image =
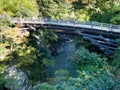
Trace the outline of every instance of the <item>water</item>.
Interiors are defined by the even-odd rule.
[[[75,77],[76,75],[76,71],[72,65],[70,61],[70,59],[75,50],[74,44],[73,46],[71,43],[72,42],[66,42],[64,46],[63,47],[63,52],[55,57],[55,66],[53,67],[48,67],[48,69],[47,69],[49,73],[49,75],[51,75],[53,77],[60,76],[61,78],[65,75],[69,74],[69,76]]]

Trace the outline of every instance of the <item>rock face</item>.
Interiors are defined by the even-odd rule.
[[[27,77],[25,73],[19,70],[18,70],[14,67],[10,67],[6,70],[5,83],[5,87],[10,89],[11,90],[26,90],[27,89],[28,90],[29,87],[29,90],[31,90],[30,87],[32,86],[29,85],[28,87],[28,81]]]
[[[65,41],[59,41],[55,42],[49,49],[50,49],[50,52],[52,56],[56,56],[64,52],[64,49]]]

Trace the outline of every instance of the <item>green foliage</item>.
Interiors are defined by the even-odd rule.
[[[83,48],[77,50],[73,57],[72,62],[74,66],[75,67],[76,67],[78,75],[76,76],[78,77],[69,77],[66,79],[64,79],[55,84],[56,85],[45,83],[39,84],[35,86],[33,90],[99,90],[97,89],[102,90],[113,90],[117,89],[119,90],[119,82],[120,84],[119,80],[116,80],[114,76],[110,71],[111,71],[111,66],[108,65],[106,59],[104,58],[102,58],[98,55],[94,53],[91,53],[87,50]],[[62,75],[64,72],[65,71],[61,71]],[[59,71],[58,72],[59,74]]]
[[[52,41],[57,41],[58,37],[57,36],[54,32],[53,30],[44,30],[44,36],[43,34],[45,41],[45,42],[47,46],[47,47],[52,46],[50,45],[54,42]]]
[[[48,40],[52,40],[56,39],[53,34],[55,33],[51,32],[53,33],[47,32],[47,33],[42,32],[34,34],[36,33],[35,32],[31,33],[33,32],[30,33],[27,31],[22,32],[19,28],[11,28],[13,29],[4,30],[0,31],[3,33],[1,33],[3,37],[2,40],[5,39],[5,41],[0,43],[0,51],[1,57],[5,57],[1,60],[1,63],[5,63],[4,62],[10,65],[14,65],[19,68],[23,70],[28,76],[28,78],[34,82],[35,81],[42,80],[46,79],[42,77],[45,77],[45,66],[50,65],[54,65],[54,61],[49,59],[54,59],[49,57],[48,58],[47,47],[46,45],[49,44],[49,43],[46,44],[46,41],[49,42]],[[53,35],[53,38],[49,37]],[[1,70],[4,68],[2,67],[0,70]],[[40,31],[42,30],[38,30],[38,32]],[[44,33],[43,34],[43,35],[40,34]],[[45,36],[48,35],[48,37]],[[39,38],[36,38],[37,37]],[[33,41],[35,42],[32,42]],[[49,62],[50,61],[52,62]]]
[[[5,82],[4,77],[4,70],[8,67],[6,65],[0,62],[0,90],[3,88]]]
[[[37,16],[33,13],[35,12],[30,11],[28,8],[22,7],[14,14],[14,17],[28,17]]]
[[[53,61],[51,57],[51,60],[46,58],[43,58],[42,61],[43,65],[47,66],[51,66],[54,67],[55,65],[55,60],[53,58]]]
[[[110,20],[111,23],[116,24],[120,24],[120,5],[114,5],[112,9],[112,18]]]
[[[84,9],[79,9],[81,10],[77,10],[75,13],[76,15],[76,19],[80,21],[88,21],[90,17],[89,16],[88,11]]]
[[[100,22],[109,23],[111,18],[110,13],[111,15],[111,11],[108,9],[104,9],[102,12],[96,13],[92,15],[92,20]]]
[[[119,90],[120,88],[120,78],[117,78],[112,89],[113,90]]]
[[[34,63],[37,57],[36,57],[35,53],[36,49],[31,46],[26,46],[24,43],[23,46],[22,44],[20,48],[20,46],[16,47],[15,52],[13,52],[17,55],[16,56],[15,55],[18,66],[20,66],[24,67],[22,66],[26,67]]]
[[[90,89],[94,90],[99,89],[103,89],[107,90],[111,88],[112,88],[112,87],[114,83],[114,77],[110,72],[109,70],[100,68],[96,66],[97,67],[93,66],[87,66],[85,67],[81,70],[78,71],[78,76],[80,80],[78,81],[82,81],[77,84],[81,86],[79,86],[77,87],[84,88],[85,88],[89,90]]]
[[[0,16],[0,67],[0,73],[1,73],[3,73],[7,66],[4,64],[14,65],[17,67],[22,69],[27,75],[30,81],[31,79],[33,84],[35,81],[45,80],[46,76],[45,75],[46,72],[44,68],[50,65],[54,66],[55,64],[54,60],[48,55],[48,51],[47,50],[51,45],[52,43],[58,39],[58,38],[55,33],[51,30],[39,30],[31,32],[21,32],[19,28],[9,29],[10,24],[9,20],[5,17],[4,16]],[[81,21],[88,20],[93,20],[101,22],[110,22],[116,24],[120,24],[120,7],[118,3],[114,3],[118,1],[116,0],[96,0],[89,0],[89,2],[85,4],[82,3],[86,0],[78,0],[77,2],[73,3],[76,0],[69,0],[70,3],[66,3],[67,0],[37,0],[37,4],[35,0],[0,0],[0,14],[7,15],[5,16],[20,17],[26,17],[37,16],[39,15],[40,12],[40,16],[60,19],[61,18],[65,19],[70,18],[76,19]],[[78,49],[73,56],[72,61],[72,63],[77,70],[77,77],[73,78],[74,77],[69,77],[69,72],[66,70],[60,70],[55,72],[56,75],[64,75],[68,76],[63,79],[64,80],[59,82],[55,85],[44,83],[39,84],[32,89],[35,90],[98,90],[96,89],[103,90],[112,90],[117,89],[119,90],[120,86],[120,79],[116,80],[114,76],[111,72],[112,69],[114,71],[113,72],[117,78],[119,77],[120,73],[120,63],[119,65],[120,59],[120,47],[117,48],[116,53],[114,56],[114,60],[112,62],[111,67],[108,63],[106,58],[103,58],[98,55],[94,53],[90,53],[88,50],[79,47],[84,46],[80,44],[85,44],[82,39],[83,38],[77,37],[73,42],[77,48]],[[0,86],[4,84],[4,75],[0,74]],[[39,13],[38,12],[38,8],[39,6]],[[119,39],[118,44],[120,41]]]
[[[40,84],[36,86],[35,86],[33,90],[85,90],[83,89],[88,90],[98,90],[96,89],[105,90],[103,89],[107,90],[111,89],[114,83],[113,80],[112,76],[108,75],[110,76],[106,76],[109,74],[105,74],[101,73],[100,75],[96,76],[89,76],[91,75],[84,73],[86,72],[83,72],[80,77],[75,78],[71,77],[67,80],[66,81],[62,81],[58,83],[55,85],[44,83]]]
[[[57,40],[57,37],[53,31],[45,30],[38,30],[34,32],[30,32],[29,35],[30,36],[27,40],[29,41],[20,46],[18,48],[17,46],[14,54],[15,58],[16,57],[18,65],[19,65],[19,67],[23,69],[27,74],[29,79],[32,80],[33,84],[36,81],[41,80],[45,80],[46,74],[45,67],[50,66],[54,66],[54,62],[53,58],[51,58],[47,51],[48,48],[51,43],[55,40]],[[28,73],[28,69],[29,71],[31,73]]]
[[[0,89],[2,89],[4,85],[4,75],[2,74],[0,74]]]
[[[86,47],[88,45],[86,43],[81,36],[76,36],[74,40],[72,42],[77,49],[81,47]]]
[[[68,70],[64,69],[60,69],[60,70],[55,71],[56,79],[57,77],[58,81],[63,80],[68,80],[68,79],[70,76],[70,74]]]
[[[50,85],[46,83],[41,83],[43,84],[39,84],[34,87],[33,90],[55,90],[54,86]]]
[[[60,1],[54,0],[48,0],[50,1],[46,0],[37,0],[38,2],[40,14],[40,16],[46,17],[57,18],[68,18],[69,17],[69,13],[70,7],[64,0],[58,0]]]
[[[82,88],[80,90],[84,89],[83,88],[88,90],[90,89],[95,90],[99,88],[99,89],[103,89],[107,90],[113,87],[114,83],[114,75],[110,72],[111,68],[107,63],[106,59],[105,58],[101,58],[101,57],[94,53],[91,53],[87,50],[83,48],[79,49],[78,49],[73,57],[72,61],[74,66],[77,68],[79,80],[78,84],[76,83],[73,84],[77,85],[78,88]]]
[[[112,64],[116,65],[120,63],[117,62],[120,62],[120,56],[119,58],[120,54],[120,39],[116,40],[118,41],[118,46],[116,50],[116,52],[114,56],[114,61],[116,61]]]
[[[10,25],[11,27],[11,24],[7,17],[4,16],[0,16],[0,23],[1,21],[0,26],[0,31],[5,29],[9,27]]]
[[[113,68],[113,72],[117,78],[120,78],[119,75],[120,77],[120,39],[116,40],[118,41],[118,46],[114,55],[114,58],[112,62],[111,60],[111,65]]]
[[[91,20],[97,21],[100,22],[111,23],[116,24],[120,24],[120,14],[119,16],[120,8],[120,2],[118,1],[117,3],[117,0],[99,0],[98,3],[97,1],[95,5],[98,9],[97,13],[96,11],[92,12],[90,12],[92,17],[91,16]]]
[[[75,67],[80,69],[82,64],[82,66],[85,66],[91,65],[99,67],[106,66],[107,66],[106,59],[104,58],[102,58],[96,54],[95,53],[91,53],[87,50],[83,48],[79,49],[75,52],[75,53],[73,57],[72,61]]]
[[[110,22],[114,24],[119,24],[120,26],[120,14],[115,15],[113,18],[111,18]]]
[[[0,62],[0,73],[3,73],[4,71],[7,67],[6,65]]]
[[[6,0],[0,0],[0,6],[1,6],[0,10],[0,14],[3,14],[11,16],[19,16],[17,17],[24,16],[24,17],[27,16],[37,16],[38,14],[38,9],[36,5],[36,3],[37,5],[36,0],[10,0],[4,1]]]

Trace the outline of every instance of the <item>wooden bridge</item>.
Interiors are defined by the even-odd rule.
[[[94,22],[90,21],[82,22],[74,20],[63,20],[59,19],[59,20],[47,18],[45,19],[41,18],[33,19],[34,18],[27,19],[29,18],[25,19],[14,18],[10,21],[14,24],[22,23],[25,26],[23,27],[38,29],[40,28],[51,29],[57,32],[61,33],[65,33],[81,35],[83,36],[83,38],[88,40],[93,44],[99,47],[100,49],[100,50],[104,51],[105,56],[106,55],[110,55],[114,53],[117,46],[117,42],[116,39],[120,38],[120,25],[116,25],[104,23]]]

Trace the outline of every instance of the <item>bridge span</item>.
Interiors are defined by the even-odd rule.
[[[99,49],[103,51],[105,55],[110,56],[108,55],[114,54],[115,50],[117,46],[117,42],[116,39],[120,38],[120,25],[116,25],[104,23],[95,22],[91,21],[87,21],[83,22],[72,20],[61,20],[61,19],[59,20],[47,18],[45,19],[41,18],[37,19],[28,19],[28,18],[26,19],[12,18],[11,21],[13,24],[17,24],[19,23],[23,24],[23,27],[31,29],[31,28],[35,30],[38,29],[42,28],[47,29],[51,29],[55,31],[56,32],[67,34],[71,34],[82,35],[84,39],[87,39],[88,40],[93,44],[99,47]]]

